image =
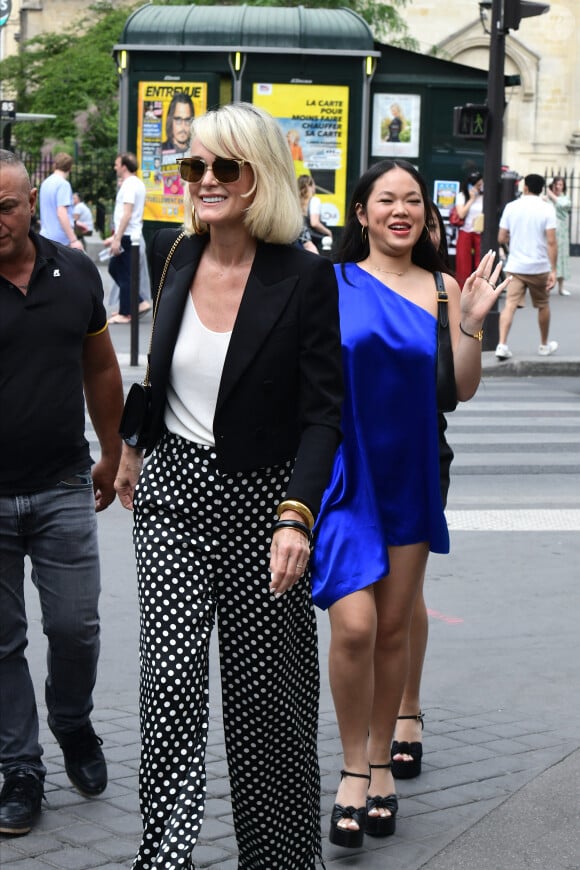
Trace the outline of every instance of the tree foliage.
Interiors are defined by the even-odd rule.
[[[75,156],[81,155],[110,162],[116,148],[118,124],[118,79],[112,55],[112,47],[119,42],[128,16],[141,3],[112,6],[107,0],[102,0],[81,13],[66,32],[46,33],[23,44],[19,53],[0,62],[0,75],[5,96],[16,97],[19,112],[57,115],[55,119],[34,124],[22,123],[14,125],[13,134],[19,150],[36,156],[43,150],[67,150]],[[350,8],[362,16],[371,27],[376,38],[406,48],[416,48],[400,12],[408,0],[391,0],[390,5],[377,0],[305,0],[247,0],[248,5],[279,6],[311,6],[319,8]],[[154,0],[159,5],[190,5],[184,0]]]
[[[128,15],[128,7],[112,9],[107,5],[101,4],[90,8],[72,24],[68,31],[60,33],[47,33],[29,40],[19,54],[5,59],[0,65],[4,93],[16,96],[19,112],[56,115],[55,119],[34,123],[15,124],[13,131],[19,150],[37,155],[44,146],[55,145],[58,149],[92,156],[103,148],[114,151],[117,139],[118,115],[117,99],[118,83],[116,68],[111,54],[113,45],[118,42]]]

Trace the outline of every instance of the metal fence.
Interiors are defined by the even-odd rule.
[[[571,198],[572,206],[570,216],[570,256],[580,256],[580,177],[576,176],[574,170],[568,171],[569,170],[558,168],[556,171],[553,167],[549,169],[546,167],[545,176],[548,184],[555,175],[563,177],[565,181],[567,190],[567,195]]]
[[[85,202],[92,209],[96,228],[104,235],[108,235],[111,227],[111,221],[117,186],[116,174],[113,168],[114,153],[112,158],[78,158],[74,160],[69,179],[73,190],[79,193]],[[51,155],[38,158],[33,158],[23,155],[19,155],[28,170],[33,186],[38,187],[54,170],[53,159]]]

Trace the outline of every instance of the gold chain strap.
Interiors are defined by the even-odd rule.
[[[155,300],[154,307],[147,359],[147,366],[143,384],[145,386],[150,386],[150,359],[151,355],[154,330],[159,303],[170,261],[177,247],[186,234],[182,231],[175,240],[168,254],[164,265],[159,284]]]

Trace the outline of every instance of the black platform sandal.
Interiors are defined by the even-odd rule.
[[[329,840],[332,844],[347,848],[360,848],[363,843],[366,819],[366,806],[358,808],[351,806],[345,806],[335,803],[332,812],[329,836]],[[341,770],[341,780],[345,777],[353,777],[366,779],[370,784],[370,774],[353,773],[345,770]],[[339,826],[338,823],[344,819],[351,819],[356,822],[358,826],[358,830],[349,829]]]
[[[371,836],[380,837],[392,836],[395,832],[396,826],[396,817],[398,810],[398,799],[396,794],[392,794],[384,797],[380,796],[368,796],[366,804],[366,820],[365,833]],[[375,809],[380,810],[385,809],[390,812],[390,816],[373,816],[369,815],[370,811]],[[391,763],[368,766],[372,769],[388,769],[392,767]]]
[[[391,754],[392,770],[393,776],[397,779],[410,779],[419,776],[421,772],[423,749],[422,743],[417,741],[413,742],[401,741],[401,742],[394,740],[391,747]],[[396,717],[401,720],[414,720],[421,723],[421,730],[423,730],[424,724],[424,717],[421,711],[415,715],[406,715]],[[411,761],[395,760],[393,757],[398,754],[411,755]]]

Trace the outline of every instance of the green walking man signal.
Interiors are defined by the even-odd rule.
[[[487,139],[489,119],[489,110],[486,105],[472,104],[468,103],[467,105],[454,107],[453,128],[453,135],[461,138],[482,140]]]

